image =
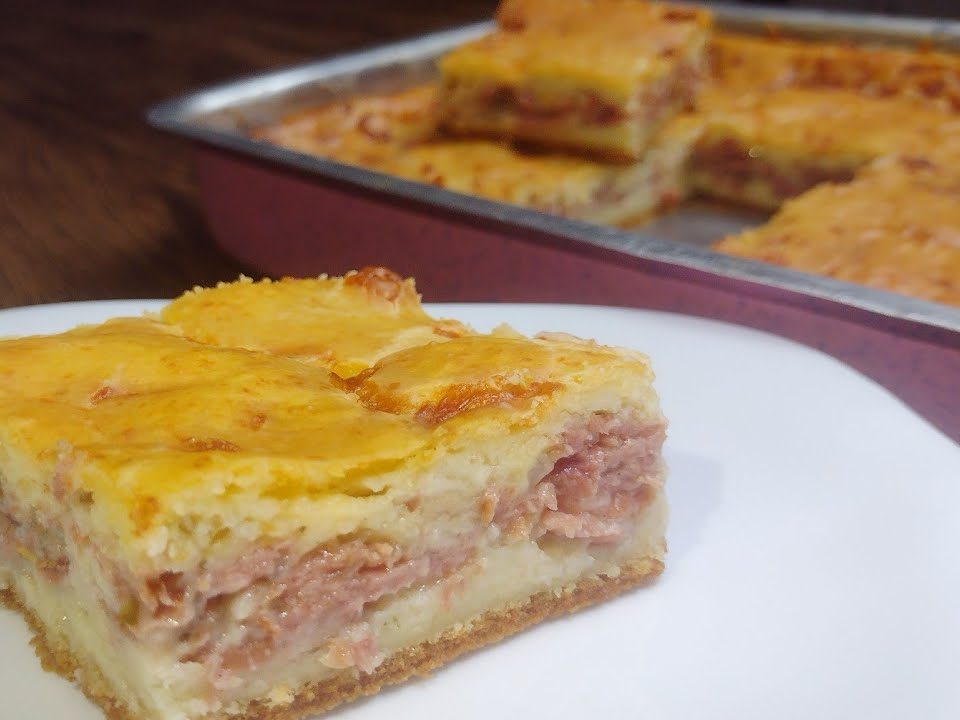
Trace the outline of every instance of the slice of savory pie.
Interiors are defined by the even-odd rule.
[[[954,163],[937,164],[926,159],[894,156],[881,159],[861,171],[853,182],[842,184],[826,183],[785,204],[767,225],[726,238],[714,246],[720,251],[960,307],[960,176]]]
[[[678,110],[692,102],[705,71],[705,50],[712,19],[706,10],[631,0],[504,0],[498,11],[498,31],[453,50],[440,60],[443,87],[441,113],[443,126],[457,133],[476,133],[523,140],[543,146],[567,148],[619,159],[639,159],[660,126]]]
[[[453,657],[544,619],[611,596],[654,576],[663,568],[665,509],[661,452],[664,426],[646,357],[558,334],[527,338],[506,329],[480,335],[455,322],[434,320],[421,311],[412,283],[380,269],[329,279],[233,284],[188,293],[155,317],[119,319],[58,334],[0,341],[0,578],[5,599],[30,619],[48,664],[71,677],[112,716],[161,720],[302,717],[437,667]]]
[[[712,37],[709,48],[711,73],[716,83],[747,92],[788,87],[815,89],[844,89],[875,97],[905,97],[923,101],[948,109],[960,110],[960,55],[921,47],[903,47],[810,41],[780,37],[763,37],[718,31]]]
[[[254,137],[299,151],[373,169],[444,188],[563,216],[605,224],[632,224],[687,197],[686,162],[701,127],[698,118],[676,117],[661,129],[641,161],[625,164],[611,164],[573,156],[520,150],[507,143],[484,139],[456,139],[443,136],[435,127],[436,86],[427,85],[380,95],[355,96],[299,112],[254,131]]]
[[[859,168],[879,157],[896,152],[920,156],[935,156],[943,144],[955,144],[960,132],[960,117],[926,103],[904,98],[877,98],[850,91],[787,89],[745,94],[734,88],[715,86],[701,95],[699,113],[705,126],[691,158],[691,181],[694,191],[720,199],[770,209],[824,181],[847,181]]]

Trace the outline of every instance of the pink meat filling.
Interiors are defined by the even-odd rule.
[[[374,639],[362,621],[371,604],[400,591],[450,577],[467,562],[478,539],[491,521],[506,531],[508,536],[521,535],[535,539],[548,536],[611,544],[624,538],[661,483],[660,448],[664,438],[663,425],[644,423],[628,416],[598,414],[565,432],[545,462],[553,467],[522,498],[496,497],[473,533],[443,548],[410,554],[389,543],[358,539],[296,555],[286,543],[256,548],[222,568],[187,574],[171,572],[133,583],[99,553],[100,567],[117,591],[110,608],[125,631],[150,644],[174,643],[182,660],[204,664],[215,687],[235,683],[236,672],[253,669],[278,655],[287,658],[326,645],[325,663],[334,668],[353,667],[370,672],[380,660]],[[62,541],[49,542],[36,531],[17,524],[9,514],[0,513],[0,538],[7,547],[28,544],[39,554],[41,567],[57,565],[63,551]]]
[[[665,436],[665,425],[644,423],[634,418],[596,413],[589,422],[564,433],[557,460],[550,471],[518,502],[506,504],[502,511],[498,508],[494,518],[508,533],[526,535],[535,539],[548,534],[569,539],[580,538],[602,543],[616,543],[626,535],[664,480],[660,452]]]
[[[256,668],[279,652],[289,657],[332,641],[331,666],[357,666],[369,672],[379,661],[372,639],[357,628],[366,607],[376,600],[412,586],[437,580],[465,563],[472,543],[467,542],[406,558],[399,549],[389,543],[352,540],[332,548],[321,548],[295,558],[283,547],[263,548],[239,560],[235,565],[188,582],[182,574],[166,574],[146,583],[139,591],[140,612],[129,630],[139,637],[159,639],[175,628],[181,660],[204,663],[217,683],[229,682],[231,672]],[[193,595],[195,587],[207,587],[204,593]]]

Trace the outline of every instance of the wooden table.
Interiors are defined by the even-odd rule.
[[[169,297],[193,285],[234,278],[246,269],[222,253],[212,242],[195,197],[187,145],[146,127],[143,110],[154,102],[202,84],[490,16],[495,0],[456,0],[439,4],[428,0],[325,2],[302,0],[274,3],[240,0],[224,3],[169,0],[126,5],[102,1],[78,4],[63,0],[44,2],[16,0],[6,4],[0,28],[0,307],[55,301],[131,297]]]

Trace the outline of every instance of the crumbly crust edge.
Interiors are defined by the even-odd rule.
[[[547,619],[558,617],[610,598],[651,580],[663,571],[663,563],[656,558],[644,557],[623,568],[617,577],[597,576],[582,581],[559,591],[543,591],[516,605],[483,614],[470,624],[444,631],[436,640],[420,644],[392,655],[371,674],[346,673],[301,687],[289,704],[276,705],[260,700],[249,703],[240,714],[213,713],[204,720],[299,720],[328,711],[341,704],[379,692],[383,687],[401,683],[415,676],[424,677],[459,656],[493,643]],[[96,667],[85,667],[59,638],[50,636],[36,617],[21,601],[12,589],[0,589],[0,603],[22,614],[34,634],[31,642],[44,669],[58,674],[78,685],[85,695],[102,709],[109,720],[142,720],[113,696],[109,685]]]

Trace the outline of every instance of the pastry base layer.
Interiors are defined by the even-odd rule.
[[[423,676],[461,655],[497,641],[547,619],[571,612],[614,596],[654,578],[663,571],[663,562],[647,556],[625,566],[617,577],[595,576],[557,591],[543,591],[520,603],[483,614],[467,625],[445,631],[437,640],[420,644],[394,654],[370,674],[345,673],[299,689],[291,703],[274,707],[258,701],[250,704],[239,714],[216,713],[211,718],[241,717],[247,720],[292,720],[329,710],[338,705],[363,696],[375,694],[384,686],[400,683],[414,676]],[[47,632],[38,620],[11,589],[0,590],[0,602],[24,616],[33,631],[32,644],[45,670],[56,673],[78,684],[86,696],[99,706],[110,720],[139,720],[112,696],[106,682],[95,667],[83,667],[63,640]]]

